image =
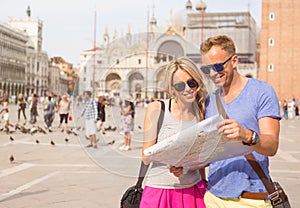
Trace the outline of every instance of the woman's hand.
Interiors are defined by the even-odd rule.
[[[179,167],[171,166],[169,169],[170,173],[173,173],[175,175],[173,176],[180,177],[183,175],[183,167]]]

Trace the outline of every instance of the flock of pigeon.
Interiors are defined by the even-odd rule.
[[[9,126],[14,128],[15,129],[7,134],[11,134],[17,131],[19,131],[24,134],[29,134],[33,135],[37,133],[40,133],[47,134],[47,131],[44,129],[38,126],[34,126],[31,128],[26,128],[26,127],[19,124],[13,125],[14,124],[9,124]],[[68,134],[73,134],[76,136],[79,134],[73,129],[67,131]],[[12,163],[13,163],[15,159],[13,154],[9,157],[9,161]],[[10,135],[9,139],[12,143],[13,142],[16,140]],[[50,144],[53,146],[55,146],[55,142],[52,140],[50,140]],[[35,141],[36,144],[39,144],[40,142],[37,138]],[[69,142],[69,140],[67,137],[63,140],[65,140],[65,142]],[[78,130],[81,128],[79,127],[76,129]],[[4,129],[0,129],[1,132]]]
[[[47,134],[47,131],[41,127],[39,126],[32,126],[31,128],[27,128],[24,126],[19,124],[13,125],[14,124],[9,124],[9,126],[13,128],[13,130],[1,128],[0,131],[6,131],[7,134],[11,136],[9,138],[11,142],[14,142],[16,140],[10,135],[18,131],[24,134],[28,134],[33,135],[37,133]],[[72,134],[73,135],[78,136],[78,133],[77,133],[81,128],[82,127],[79,127],[75,128],[67,129],[66,133],[68,134]],[[117,127],[113,127],[109,126],[106,129],[105,127],[105,131],[116,131],[117,129]],[[9,157],[9,160],[12,164],[15,160],[13,154]],[[115,140],[113,140],[109,142],[108,141],[107,145],[113,145],[115,142]],[[50,140],[50,144],[53,146],[55,146],[55,142],[52,140]],[[39,144],[40,142],[37,138],[34,143]],[[70,139],[66,138],[64,140],[66,143],[70,141],[68,140]],[[85,130],[84,127],[82,128],[83,132]]]

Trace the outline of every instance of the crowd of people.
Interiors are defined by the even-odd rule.
[[[66,95],[59,96],[55,95],[51,92],[47,95],[38,97],[35,93],[30,96],[26,98],[21,92],[17,97],[16,102],[17,110],[16,108],[17,121],[16,125],[20,125],[25,126],[31,124],[33,125],[37,123],[37,117],[43,118],[41,119],[45,124],[45,128],[52,132],[52,125],[55,117],[55,113],[59,113],[60,120],[58,128],[61,128],[62,123],[64,122],[62,132],[67,131],[68,120],[70,119],[69,115],[71,115],[71,99]],[[6,125],[3,127],[7,129],[9,128],[9,120],[13,115],[12,109],[9,104],[9,100],[7,94],[4,94],[2,103],[3,105],[1,112]],[[44,115],[39,115],[39,105],[42,109]],[[28,119],[28,113],[29,115],[29,122]]]
[[[282,107],[282,117],[286,119],[299,119],[299,113],[300,99],[295,99],[293,96],[290,100],[284,99],[282,103],[280,103]]]

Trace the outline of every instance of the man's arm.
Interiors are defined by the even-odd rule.
[[[258,125],[259,123],[260,134],[258,135],[259,139],[258,143],[252,146],[255,151],[261,154],[269,156],[274,156],[278,150],[279,140],[280,123],[278,119],[270,118],[272,117],[264,117],[260,119],[259,118]]]
[[[258,136],[258,142],[251,146],[255,151],[261,154],[269,156],[274,156],[278,150],[279,138],[280,124],[279,120],[274,118],[268,117],[264,117],[259,119],[258,123],[260,132]],[[233,139],[241,141],[249,145],[252,141],[253,131],[245,128],[240,125],[236,120],[226,119],[217,125],[218,129],[219,128],[218,132],[223,134],[229,139]]]

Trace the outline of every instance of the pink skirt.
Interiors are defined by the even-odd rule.
[[[178,189],[168,189],[154,188],[147,186],[145,186],[142,196],[142,199],[140,204],[140,208],[205,208],[204,199],[204,195],[206,191],[206,183],[202,180],[193,186],[188,188]]]

